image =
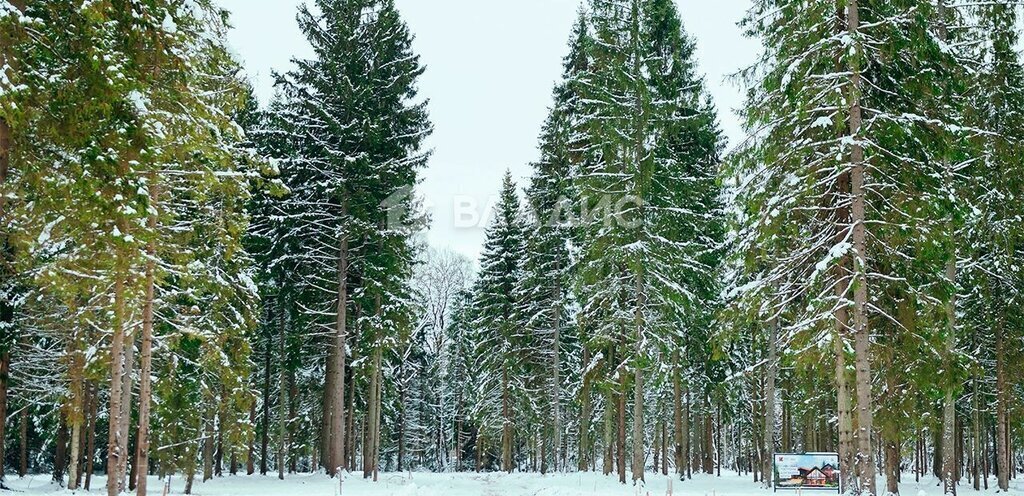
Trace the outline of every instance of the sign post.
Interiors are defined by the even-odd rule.
[[[796,490],[801,492],[806,490],[821,491],[833,491],[841,493],[841,482],[838,453],[816,453],[773,453],[773,486],[775,491],[782,490]]]

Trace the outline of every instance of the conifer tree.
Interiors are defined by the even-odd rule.
[[[323,462],[330,474],[347,465],[345,453],[357,440],[346,440],[345,395],[346,350],[352,324],[361,332],[360,344],[371,357],[368,373],[369,456],[364,457],[364,476],[369,476],[377,470],[376,442],[381,405],[382,355],[398,335],[398,324],[410,306],[408,283],[415,254],[410,239],[420,225],[412,190],[426,155],[419,147],[430,130],[423,102],[417,100],[416,80],[423,70],[411,46],[412,38],[390,0],[326,0],[316,3],[318,14],[301,8],[298,21],[316,53],[312,60],[296,61],[297,68],[280,77],[281,101],[272,108],[268,127],[261,132],[272,145],[267,154],[280,161],[284,181],[291,193],[278,209],[296,221],[280,227],[288,241],[279,261],[287,271],[297,271],[302,277],[285,276],[296,283],[299,298],[313,321],[330,331],[321,430]]]
[[[524,367],[533,350],[524,347],[527,338],[518,320],[516,288],[523,277],[524,229],[518,194],[510,173],[506,171],[492,222],[488,227],[478,277],[473,288],[473,325],[481,337],[474,351],[481,370],[485,371],[480,386],[484,392],[477,413],[481,428],[488,435],[500,438],[501,448],[501,471],[511,472],[514,468],[513,447],[518,435],[523,435],[522,426],[517,426],[516,408],[527,396]]]
[[[593,164],[583,168],[575,179],[584,208],[579,271],[583,316],[595,325],[598,349],[611,345],[619,362],[612,368],[619,381],[619,444],[624,445],[625,395],[631,371],[633,392],[632,469],[634,482],[643,478],[645,433],[644,426],[645,371],[658,356],[653,350],[674,348],[675,319],[714,313],[716,255],[722,227],[714,227],[720,212],[716,182],[719,135],[700,80],[693,74],[693,45],[683,32],[672,2],[650,1],[594,2],[590,12],[594,35],[589,69],[578,78],[586,116],[582,123]],[[625,461],[619,457],[619,480],[625,481]]]

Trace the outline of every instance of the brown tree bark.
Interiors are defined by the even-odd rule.
[[[713,440],[714,436],[713,415],[711,411],[712,407],[709,400],[707,406],[708,411],[704,414],[704,426],[702,450],[702,457],[703,461],[702,466],[703,473],[708,474],[713,474],[715,468],[714,451],[714,444]]]
[[[956,387],[948,378],[943,403],[943,425],[942,477],[944,494],[956,494],[958,466],[956,452],[957,444],[956,427],[957,422],[954,391]],[[956,345],[955,322],[955,293],[946,304],[947,333],[945,347],[947,374],[955,367],[955,351]],[[955,287],[956,267],[955,256],[947,263],[946,269],[947,282]]]
[[[626,397],[628,389],[627,381],[628,376],[624,367],[619,368],[620,387],[617,393],[617,438],[616,442],[617,462],[617,471],[619,478],[619,482],[625,484],[626,480]]]
[[[293,423],[297,414],[298,388],[295,378],[295,370],[290,370],[288,376],[289,398],[288,413],[288,417]],[[297,461],[299,454],[292,451],[290,452],[289,469],[289,473],[297,473]],[[288,446],[293,446],[294,425],[289,425],[288,431],[287,442]],[[234,466],[234,460],[235,456],[233,451],[232,456],[232,469],[231,474],[235,475]]]
[[[662,474],[667,476],[669,468],[668,453],[667,423],[663,421],[661,424],[662,450]]]
[[[344,378],[346,357],[348,282],[349,249],[347,234],[342,234],[339,239],[336,313],[334,343],[335,353],[334,352],[335,363],[332,371],[334,376],[333,383],[335,387],[331,392],[331,421],[329,451],[327,473],[333,477],[338,471],[346,465],[344,458],[345,425],[345,414],[344,410],[345,390]],[[342,215],[347,215],[347,205],[343,200],[342,207]]]
[[[552,372],[552,409],[553,463],[553,469],[557,472],[560,466],[560,456],[562,448],[561,432],[562,428],[561,419],[561,382],[560,369],[561,365],[560,356],[560,332],[562,303],[561,298],[561,287],[557,280],[552,289],[553,297]],[[555,267],[556,274],[560,269],[560,260],[555,260]]]
[[[849,256],[844,256],[834,270],[835,277],[834,292],[837,302],[833,313],[835,324],[833,339],[835,358],[835,383],[837,391],[837,414],[838,448],[842,491],[852,491],[855,485],[852,408],[852,399],[850,395],[846,373],[846,357],[845,352],[847,335],[851,327],[848,304],[844,303],[849,299],[848,293],[850,286],[851,262]],[[835,196],[835,220],[837,225],[836,242],[842,242],[848,235],[851,222],[851,214],[848,202],[851,179],[849,172],[842,172],[837,179]],[[836,28],[841,32],[848,29],[848,22],[841,3],[836,3],[839,8],[836,17],[839,22]],[[836,62],[838,71],[845,70],[839,57]]]
[[[377,423],[379,407],[379,365],[380,351],[379,347],[374,349],[371,361],[370,380],[368,387],[367,409],[366,416],[366,425],[364,435],[363,466],[363,478],[369,478],[373,475],[376,465],[376,441],[378,429]]]
[[[152,346],[154,319],[156,263],[156,240],[155,235],[158,225],[159,183],[156,173],[150,173],[148,186],[150,211],[147,221],[149,230],[154,237],[148,241],[146,250],[147,256],[145,275],[146,290],[144,308],[140,355],[139,421],[136,441],[137,445],[136,462],[139,477],[136,486],[138,495],[147,495],[147,485],[149,442],[149,424],[152,399],[151,381],[152,367]]]
[[[956,495],[958,465],[956,458],[956,431],[955,384],[947,377],[943,405],[943,464],[942,477],[944,494]],[[955,320],[956,300],[956,251],[955,230],[951,224],[949,235],[953,245],[952,253],[946,264],[945,271],[946,282],[950,285],[951,294],[946,304],[945,368],[948,375],[956,368],[956,324]],[[945,43],[947,36],[945,17],[945,0],[938,0],[936,12],[939,39]],[[948,157],[943,157],[944,172],[950,184],[956,179],[951,171],[950,161]]]
[[[337,349],[334,345],[335,338],[332,336],[331,341],[328,345],[325,367],[324,384],[322,399],[322,410],[320,430],[320,442],[319,463],[329,474],[332,464],[328,457],[331,456],[332,424],[333,395],[336,389],[335,382],[336,375],[334,370],[337,362]]]
[[[217,420],[216,437],[213,459],[213,471],[214,477],[221,477],[223,474],[224,442],[224,435],[226,418],[224,409],[219,407],[215,416]],[[222,387],[221,392],[221,398],[224,398],[228,395],[226,389]]]
[[[215,414],[212,406],[208,406],[203,418],[204,426],[204,432],[202,444],[203,476],[202,482],[205,482],[213,478],[214,434],[214,420]],[[213,398],[207,398],[208,404],[213,402]]]
[[[685,463],[683,447],[685,431],[683,425],[682,388],[680,354],[678,347],[672,350],[672,362],[673,368],[672,372],[673,394],[673,416],[674,460],[676,473],[681,477],[685,472]]]
[[[644,446],[645,442],[644,435],[644,422],[643,371],[640,365],[640,361],[644,351],[642,348],[643,336],[646,324],[643,312],[646,304],[644,289],[643,271],[638,269],[634,277],[635,290],[637,299],[634,317],[634,347],[633,366],[634,372],[633,395],[632,463],[632,479],[634,483],[644,480]]]
[[[607,475],[611,474],[614,468],[614,444],[613,437],[615,412],[618,404],[616,400],[613,392],[609,390],[605,403],[604,415],[604,426],[603,445],[604,449],[603,464],[603,475]]]
[[[1010,455],[1008,439],[1009,432],[1008,425],[1008,391],[1006,373],[1005,328],[1005,307],[1001,307],[1003,313],[996,327],[996,458],[995,465],[999,490],[1008,491],[1010,475],[1009,471],[1010,463]]]
[[[981,489],[980,476],[983,454],[980,437],[982,436],[981,419],[980,393],[978,384],[979,379],[976,371],[972,381],[973,392],[972,397],[973,410],[972,421],[972,451],[971,470],[973,483],[973,487],[976,491]],[[975,327],[975,336],[974,341],[977,342],[977,327]]]
[[[589,428],[592,415],[591,392],[591,374],[584,374],[580,393],[581,397],[581,417],[577,458],[579,471],[583,472],[588,470],[589,463],[588,456],[591,442]],[[588,347],[584,346],[582,352],[582,364],[589,367],[590,359],[590,355]]]
[[[94,471],[95,446],[96,432],[96,423],[99,399],[98,384],[92,381],[88,383],[90,390],[90,399],[88,413],[87,435],[84,467],[85,477],[83,488],[90,491],[91,482],[91,478]]]
[[[12,341],[13,336],[6,335],[0,337],[3,341],[0,345],[3,349],[0,353],[0,488],[5,480],[5,466],[6,452],[5,448],[7,415],[9,400],[8,396],[11,358],[8,344]],[[7,301],[0,302],[0,314],[0,324],[6,324],[13,323],[13,308]],[[6,237],[0,243],[0,250],[7,252]],[[5,267],[0,266],[0,271],[6,271]],[[2,212],[0,212],[0,219],[2,219]],[[0,261],[1,265],[7,261]],[[0,291],[5,290],[1,286]],[[4,180],[0,180],[1,185]]]
[[[691,406],[690,401],[690,394],[689,385],[684,386],[685,407],[684,405],[683,423],[684,453],[683,457],[686,468],[686,479],[692,479],[691,450],[690,417]]]
[[[266,475],[268,470],[269,460],[268,450],[269,446],[270,416],[271,380],[271,360],[273,341],[271,333],[267,330],[264,337],[264,348],[262,396],[263,399],[262,404],[260,425],[261,429],[260,436],[260,463],[259,467],[260,475]],[[268,322],[273,322],[275,315],[271,314],[268,317]],[[268,313],[272,311],[268,308]]]
[[[883,429],[884,463],[884,469],[886,480],[887,494],[895,495],[899,495],[899,477],[900,463],[899,440],[894,429]]]
[[[9,375],[10,365],[10,347],[14,337],[6,332],[0,338],[0,487],[5,478],[6,443]],[[0,117],[0,222],[7,223],[6,196],[2,191],[7,181],[10,169],[11,153],[13,149],[13,132],[6,118]],[[5,226],[0,233],[0,290],[6,294],[5,288],[8,284],[9,271],[8,267],[13,258],[12,249],[9,242],[7,230]],[[0,324],[6,329],[13,329],[14,315],[14,305],[5,297],[0,303]],[[9,65],[6,57],[0,49],[0,71],[5,71]],[[23,0],[17,0],[11,4],[22,14],[26,8]],[[7,79],[7,74],[3,74],[3,79]]]
[[[502,446],[502,470],[506,472],[511,473],[513,469],[513,457],[512,453],[513,433],[513,423],[509,392],[509,384],[508,359],[506,356],[502,368],[502,396],[501,400],[503,425],[501,442]]]
[[[59,416],[59,420],[55,445],[55,453],[52,480],[62,487],[64,484],[64,473],[67,467],[68,428],[66,421],[66,417],[63,412]]]
[[[130,443],[132,439],[131,426],[133,404],[132,400],[133,380],[135,369],[135,341],[136,335],[133,329],[131,332],[126,332],[126,336],[124,352],[125,359],[124,374],[121,384],[121,412],[119,429],[123,434],[121,450],[124,455],[119,459],[118,472],[119,491],[124,492],[128,490],[128,476],[129,462],[135,454],[130,448]]]
[[[768,488],[774,485],[773,477],[768,474],[773,474],[772,464],[774,455],[776,396],[775,384],[778,371],[778,361],[777,350],[779,323],[777,317],[772,317],[769,322],[769,328],[767,366],[765,377],[764,402],[764,452],[762,456],[762,471],[765,475],[762,479],[763,487]]]
[[[355,399],[357,391],[353,386],[355,383],[354,377],[355,371],[350,366],[349,372],[341,374],[341,377],[346,380],[350,387],[348,387],[346,413],[346,442],[343,448],[343,455],[347,454],[343,468],[350,468],[354,469],[356,466],[356,448],[359,438],[356,432],[355,415]],[[359,320],[358,306],[355,317],[355,322]],[[356,348],[355,338],[351,347]],[[355,352],[353,352],[353,363],[356,359]],[[358,336],[358,331],[352,337]]]
[[[71,362],[69,369],[70,378],[69,401],[67,412],[67,421],[70,425],[71,434],[70,445],[68,489],[76,490],[80,481],[79,462],[81,454],[81,445],[82,427],[84,420],[84,403],[85,399],[84,376],[85,357],[77,348],[77,338],[73,337],[69,347]],[[6,409],[0,406],[0,411]]]
[[[867,280],[865,190],[864,151],[859,139],[862,120],[860,98],[861,75],[856,53],[850,71],[849,102],[849,131],[852,138],[850,175],[852,202],[851,206],[852,240],[854,259],[853,273],[854,281],[853,287],[854,295],[853,314],[857,411],[857,458],[860,490],[875,494],[875,468],[871,438],[873,430],[873,410],[871,386],[870,343],[867,314]],[[860,21],[858,0],[850,0],[847,6],[847,33],[855,40],[859,38]]]
[[[278,345],[279,359],[279,370],[278,441],[277,466],[279,480],[284,480],[285,466],[285,459],[287,447],[287,425],[289,420],[287,416],[288,400],[288,381],[286,343],[287,309],[284,297],[279,293],[278,297],[279,305],[279,341]]]
[[[122,440],[126,441],[127,433],[120,430],[120,420],[124,414],[121,393],[124,381],[125,359],[126,305],[125,298],[125,261],[127,257],[124,253],[119,253],[118,260],[120,266],[115,272],[114,295],[114,310],[113,333],[110,349],[111,353],[110,395],[108,441],[108,458],[107,467],[108,477],[106,485],[108,496],[115,496],[120,493],[122,484],[118,477],[120,464],[128,455],[122,447]],[[121,232],[127,232],[127,224],[119,221]]]
[[[645,467],[644,460],[644,445],[645,441],[644,430],[643,386],[642,369],[638,366],[634,366],[634,372],[633,397],[634,403],[633,408],[632,451],[632,479],[635,484],[637,480],[644,481],[644,471]]]
[[[246,475],[253,475],[255,472],[255,439],[250,439],[248,449],[246,464]],[[255,426],[256,420],[256,406],[254,401],[250,409],[249,424]]]
[[[399,398],[397,428],[397,471],[400,472],[404,471],[406,452],[406,434],[407,414],[405,406],[407,402],[407,386],[404,382],[405,372],[405,359],[399,362],[398,378],[399,376]],[[442,447],[439,441],[436,446],[439,450]]]
[[[19,477],[26,477],[28,470],[28,405],[23,405],[19,414],[19,464],[18,473]]]

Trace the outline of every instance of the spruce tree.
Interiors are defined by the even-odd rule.
[[[523,434],[522,426],[517,426],[516,406],[527,397],[524,369],[533,350],[523,346],[528,337],[518,319],[516,290],[523,276],[523,260],[525,252],[524,229],[519,197],[510,173],[505,171],[492,222],[487,229],[486,238],[480,260],[480,272],[473,288],[473,325],[481,337],[474,352],[484,376],[480,378],[482,390],[486,391],[478,414],[481,427],[488,434],[501,438],[501,471],[511,472],[514,468],[513,447],[518,435]]]
[[[660,1],[594,2],[589,11],[594,32],[589,69],[577,78],[585,109],[582,125],[587,137],[587,151],[594,159],[574,177],[583,207],[579,286],[583,317],[594,325],[596,351],[611,346],[617,358],[611,362],[618,381],[619,445],[624,444],[625,398],[630,372],[633,391],[632,468],[634,482],[643,478],[645,442],[644,413],[646,371],[659,356],[656,350],[671,350],[676,344],[679,318],[698,322],[715,313],[717,254],[722,233],[716,176],[720,137],[701,80],[693,73],[693,44],[684,33],[673,4]],[[620,458],[619,480],[625,482],[624,460]]]
[[[381,405],[382,355],[394,342],[411,302],[407,285],[416,253],[410,241],[420,224],[412,189],[417,182],[417,171],[427,158],[420,145],[430,131],[424,102],[417,100],[416,81],[423,69],[411,46],[412,38],[390,0],[326,0],[316,3],[318,14],[301,8],[298,23],[314,47],[314,59],[296,61],[296,68],[280,77],[281,101],[272,108],[268,128],[262,131],[273,149],[267,153],[279,161],[289,195],[280,209],[293,219],[282,227],[289,241],[280,261],[303,276],[295,278],[297,294],[314,323],[332,330],[326,363],[321,443],[325,466],[330,474],[347,465],[344,453],[356,440],[346,440],[345,398],[346,350],[352,324],[356,324],[362,335],[358,342],[371,357],[369,375],[369,456],[365,457],[364,476],[374,474],[377,468],[376,445]]]

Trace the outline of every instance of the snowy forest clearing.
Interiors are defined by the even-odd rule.
[[[447,473],[408,472],[404,473],[381,473],[377,484],[356,475],[346,477],[342,493],[349,496],[467,496],[628,496],[637,494],[659,496],[668,494],[669,480],[675,478],[648,473],[646,487],[639,494],[633,485],[620,485],[614,476],[605,476],[594,472],[539,475],[535,473]],[[283,481],[271,476],[228,476],[193,485],[193,494],[215,496],[328,496],[337,494],[337,481],[322,474],[293,474]],[[672,480],[672,494],[691,496],[751,496],[772,494],[747,478],[727,473],[720,477],[696,473],[690,481]],[[55,486],[47,474],[9,480],[10,488],[29,494],[71,494],[75,493]],[[905,472],[899,493],[911,496],[929,496],[942,494],[942,488],[937,479],[929,476],[919,483],[913,481],[913,475]],[[149,481],[148,495],[163,495],[164,483],[153,475]],[[183,479],[177,477],[171,480],[171,495],[182,495]],[[1024,482],[1018,480],[1011,483],[1009,494],[1024,495]],[[990,478],[989,490],[970,494],[996,494],[995,478]],[[101,488],[106,479],[100,476],[96,482]],[[884,486],[885,481],[879,478],[879,487]]]
[[[984,486],[1020,495],[1024,461],[1024,62],[1019,51],[1024,2],[1007,0],[752,0],[740,27],[763,44],[758,61],[738,74],[749,101],[739,110],[747,136],[730,150],[697,64],[697,41],[684,31],[678,0],[583,0],[569,40],[525,183],[505,171],[477,262],[421,240],[431,216],[417,190],[430,161],[431,96],[416,83],[425,70],[396,0],[313,0],[297,9],[296,24],[312,51],[275,76],[274,98],[262,106],[225,40],[231,17],[211,0],[0,0],[0,481],[37,495],[84,487],[109,496],[163,494],[160,473],[174,494],[616,494],[661,495],[682,474],[709,474],[671,489],[673,494],[770,494],[754,481],[780,472],[780,485],[842,483],[851,496],[960,494]],[[775,453],[834,453],[827,463],[784,466]],[[907,487],[909,469],[944,482]],[[710,479],[732,468],[752,476]]]

